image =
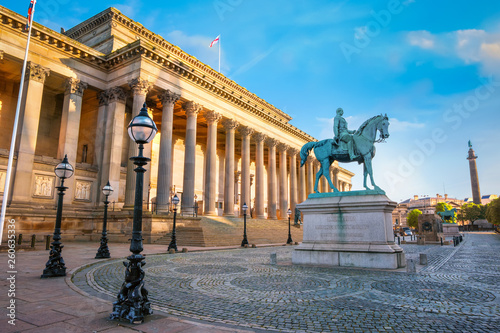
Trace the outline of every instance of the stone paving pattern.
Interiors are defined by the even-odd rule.
[[[156,313],[164,313],[185,318],[257,331],[266,330],[296,332],[500,332],[500,235],[489,233],[469,233],[459,246],[419,245],[401,244],[408,258],[418,259],[419,253],[427,253],[429,265],[419,267],[418,273],[407,273],[403,268],[397,271],[299,266],[291,265],[292,246],[238,249],[232,250],[155,255],[148,255],[146,259],[146,285]],[[82,268],[73,275],[72,282],[85,293],[112,301],[117,294],[124,277],[122,259],[102,262]],[[271,252],[277,253],[278,265],[270,265]]]

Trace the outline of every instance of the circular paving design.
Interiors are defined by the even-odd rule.
[[[326,267],[297,266],[291,264],[292,247],[281,247],[185,253],[147,256],[145,285],[154,309],[178,316],[260,330],[296,332],[369,331],[385,332],[420,331],[447,331],[484,332],[500,331],[500,313],[498,267],[491,259],[500,260],[500,237],[491,243],[488,252],[474,247],[466,241],[458,247],[420,246],[406,244],[402,246],[409,257],[424,253],[428,255],[429,265],[416,274],[409,274],[403,269],[397,271]],[[88,292],[105,294],[116,297],[124,278],[123,259],[92,264],[75,274],[86,278],[87,284],[78,286]],[[277,254],[278,265],[270,265],[270,256],[273,252]],[[474,253],[482,254],[475,260]]]

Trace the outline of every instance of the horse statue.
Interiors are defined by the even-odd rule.
[[[455,208],[449,209],[448,211],[447,207],[444,207],[445,210],[441,212],[437,212],[438,216],[439,214],[444,223],[450,220],[453,220],[456,216],[457,209]]]
[[[389,137],[388,129],[389,123],[387,115],[377,115],[365,121],[353,135],[353,140],[357,157],[353,159],[350,158],[347,148],[334,144],[334,139],[327,139],[317,142],[311,142],[307,143],[302,147],[300,152],[301,162],[301,167],[304,165],[309,155],[310,150],[314,149],[314,154],[321,165],[320,169],[317,173],[314,188],[314,192],[319,193],[317,188],[320,177],[325,176],[330,186],[335,192],[340,192],[331,181],[329,169],[334,161],[345,163],[356,162],[363,163],[364,179],[363,184],[366,190],[370,190],[367,186],[367,175],[370,176],[371,183],[375,190],[382,191],[375,183],[373,178],[372,161],[376,150],[374,144],[376,142],[382,142]],[[378,132],[380,132],[380,139],[376,138]]]

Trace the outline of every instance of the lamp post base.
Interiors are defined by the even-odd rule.
[[[108,246],[108,241],[107,237],[103,236],[100,241],[100,246],[96,254],[95,259],[101,259],[110,258],[110,254]]]
[[[64,261],[61,255],[62,248],[63,246],[53,246],[52,244],[48,262],[46,263],[46,267],[43,271],[41,278],[46,278],[66,276],[66,269]]]
[[[148,292],[145,288],[143,279],[145,274],[141,267],[147,263],[142,261],[145,257],[140,254],[133,254],[126,258],[130,261],[128,262],[123,262],[126,267],[125,276],[125,281],[122,286],[117,298],[119,298],[113,304],[113,311],[110,315],[110,320],[119,319],[125,319],[132,323],[143,322],[145,316],[153,313],[148,297]]]

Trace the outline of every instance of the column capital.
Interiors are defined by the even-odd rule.
[[[227,119],[223,120],[222,124],[226,131],[228,131],[236,129],[239,125],[240,124],[236,121],[232,119]]]
[[[267,136],[264,134],[260,132],[256,132],[253,134],[253,138],[256,142],[260,143],[264,141],[265,140]]]
[[[270,137],[267,137],[265,140],[266,145],[271,148],[271,147],[275,147],[279,142],[275,139]]]
[[[99,106],[104,106],[109,104],[109,96],[107,91],[102,91],[98,93],[98,98]]]
[[[86,88],[87,90],[88,84],[84,82],[83,82],[78,79],[74,78],[67,78],[65,82],[65,94],[75,94],[81,97],[83,96],[83,93]]]
[[[316,161],[315,157],[311,156],[308,156],[307,159],[307,163],[311,163],[314,162],[315,159]]]
[[[291,155],[298,155],[300,151],[299,149],[291,147],[289,147],[288,152]]]
[[[213,110],[209,110],[204,112],[204,116],[207,121],[208,125],[219,122],[220,118],[221,120],[221,115]]]
[[[197,115],[201,110],[202,108],[200,104],[196,103],[193,101],[190,101],[183,103],[182,108],[185,110],[186,114],[188,117],[193,116],[197,116]]]
[[[127,98],[127,95],[124,89],[120,87],[116,86],[118,87],[113,87],[107,90],[106,92],[108,96],[109,100],[109,103],[114,102],[120,102],[125,103]]]
[[[46,77],[50,75],[50,71],[49,69],[42,66],[34,63],[30,61],[28,61],[26,66],[26,70],[25,79],[29,80],[33,80],[42,83],[44,83]]]
[[[167,90],[162,91],[158,96],[158,97],[163,105],[168,104],[175,104],[180,98],[180,94],[175,93],[167,89]]]
[[[334,167],[333,169],[333,173],[336,174],[338,174],[340,170],[339,169]]]
[[[133,95],[147,95],[153,84],[146,80],[139,77],[140,78],[136,78],[129,81],[129,85],[132,90]]]
[[[254,131],[255,130],[247,126],[239,126],[238,130],[243,137],[246,137],[251,135]]]
[[[284,153],[282,152],[287,152],[287,151],[289,148],[289,146],[283,143],[279,143],[277,146],[278,151]]]

